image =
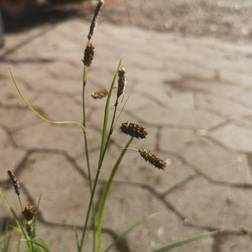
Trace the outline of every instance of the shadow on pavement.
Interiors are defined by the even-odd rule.
[[[65,0],[64,3],[59,4],[56,0],[55,3],[45,4],[47,5],[39,7],[31,13],[24,18],[20,20],[15,20],[7,18],[4,18],[4,28],[6,34],[23,32],[23,31],[31,29],[35,27],[47,24],[55,24],[68,19],[81,16],[84,17],[89,13],[90,8],[90,4],[88,4],[88,1],[82,1],[78,0],[74,1],[69,1]]]

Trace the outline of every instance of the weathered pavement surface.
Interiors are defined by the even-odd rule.
[[[163,173],[143,162],[136,152],[129,151],[117,177],[106,214],[104,233],[105,245],[112,241],[129,225],[144,215],[156,212],[161,212],[157,217],[148,221],[128,236],[118,247],[117,251],[148,251],[172,241],[215,229],[222,229],[223,233],[176,250],[189,252],[204,251],[210,252],[251,251],[252,247],[251,236],[242,232],[243,228],[252,229],[252,180],[251,176],[252,162],[252,85],[252,47],[206,38],[181,37],[177,35],[146,31],[132,27],[121,28],[104,23],[100,25],[95,36],[96,50],[95,61],[89,73],[88,93],[100,87],[108,87],[115,67],[119,58],[123,58],[128,78],[127,90],[130,97],[125,112],[120,121],[130,120],[143,123],[148,129],[150,135],[146,141],[135,141],[132,147],[144,146],[159,153],[170,164]],[[81,60],[88,24],[76,18],[51,27],[45,26],[21,33],[7,36],[8,47],[1,52],[0,83],[0,149],[0,184],[13,204],[17,206],[17,202],[7,181],[6,169],[14,169],[22,184],[24,199],[34,202],[42,195],[38,220],[38,233],[47,240],[55,252],[75,251],[73,226],[81,227],[85,212],[83,208],[87,206],[89,191],[83,164],[82,137],[79,129],[71,127],[63,128],[49,125],[38,120],[25,108],[17,97],[10,80],[7,61],[11,63],[15,75],[23,90],[36,107],[51,118],[58,120],[81,120]],[[88,98],[88,114],[90,147],[93,167],[97,158],[104,101],[96,101]],[[103,170],[102,178],[106,179],[118,152],[128,139],[115,129],[112,145]],[[0,215],[2,220],[8,216],[1,204]],[[104,183],[103,179],[99,185],[101,190]],[[27,38],[34,38],[26,43]]]

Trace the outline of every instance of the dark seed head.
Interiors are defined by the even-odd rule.
[[[36,211],[33,205],[31,204],[27,204],[22,212],[23,216],[24,216],[25,220],[29,221],[33,219],[36,213]]]
[[[17,178],[14,173],[10,170],[7,171],[7,172],[10,179],[13,187],[15,191],[15,192],[19,197],[20,193],[20,185],[17,179]]]
[[[108,95],[108,91],[105,89],[98,91],[92,93],[91,96],[92,98],[97,99],[101,99],[107,96]]]
[[[117,98],[119,98],[123,93],[125,88],[126,82],[125,70],[126,69],[122,68],[118,71],[118,83]]]
[[[130,135],[131,137],[138,138],[142,138],[142,139],[146,137],[148,133],[147,132],[145,128],[140,125],[136,124],[137,123],[125,122],[124,124],[123,122],[120,128],[124,133]]]
[[[90,42],[89,42],[86,47],[85,49],[83,61],[84,65],[89,66],[87,67],[91,66],[92,62],[94,57],[95,49],[94,45]]]
[[[162,170],[166,167],[166,162],[158,157],[158,155],[153,153],[148,150],[144,149],[139,149],[138,151],[140,155],[141,155],[144,160],[150,163],[154,166],[159,169],[163,169]]]
[[[95,9],[91,24],[90,25],[90,29],[88,35],[88,40],[91,40],[92,37],[95,29],[97,18],[101,9],[102,5],[103,7],[104,2],[103,0],[99,0]]]

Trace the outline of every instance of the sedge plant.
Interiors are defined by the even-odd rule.
[[[76,252],[88,252],[85,247],[88,241],[87,234],[90,227],[92,230],[92,252],[108,252],[130,232],[148,219],[156,215],[156,214],[145,216],[140,220],[129,227],[120,235],[118,239],[111,244],[106,248],[102,248],[102,231],[106,207],[112,187],[114,179],[120,167],[122,161],[135,139],[144,139],[149,135],[145,127],[134,122],[125,122],[121,124],[120,129],[123,133],[129,136],[128,140],[122,148],[107,180],[98,204],[94,200],[97,192],[97,188],[106,155],[107,155],[112,136],[116,127],[118,119],[125,105],[119,110],[119,103],[121,103],[125,92],[126,80],[126,71],[123,66],[122,60],[119,60],[116,68],[109,88],[101,90],[88,94],[87,90],[89,69],[92,65],[93,60],[95,56],[95,48],[93,40],[97,19],[104,2],[99,0],[94,12],[89,31],[82,61],[83,62],[82,89],[82,121],[65,121],[53,120],[42,114],[32,104],[25,96],[21,90],[12,71],[10,69],[11,78],[18,95],[30,111],[38,118],[46,123],[63,126],[66,125],[75,126],[80,128],[80,132],[83,136],[85,161],[84,168],[87,171],[90,195],[86,213],[83,219],[83,227],[79,236],[76,231]],[[19,244],[16,251],[37,252],[50,251],[46,243],[36,236],[35,227],[37,208],[30,204],[24,204],[21,199],[19,183],[14,173],[9,169],[8,174],[18,200],[20,208],[21,216],[11,207],[3,193],[1,191],[2,200],[12,215],[16,222],[16,228],[23,244]],[[103,116],[103,123],[101,133],[101,139],[99,151],[98,163],[94,164],[90,159],[89,152],[88,129],[89,127],[86,115],[86,99],[87,95],[91,95],[95,99],[106,99]],[[166,168],[166,162],[150,150],[141,148],[135,150],[143,159],[161,171]],[[193,241],[215,234],[215,232],[210,232],[205,234],[201,234],[182,241],[178,241],[152,251],[155,252],[161,252],[170,251],[180,246],[185,245]],[[5,237],[4,241],[0,241],[0,252],[9,252],[10,237],[8,233]],[[97,169],[92,169],[95,165]],[[113,111],[110,110],[113,105]],[[95,170],[95,174],[91,173]]]

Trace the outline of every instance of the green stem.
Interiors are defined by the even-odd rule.
[[[111,173],[108,181],[105,186],[102,197],[100,202],[99,207],[97,218],[97,223],[96,242],[97,240],[96,247],[96,251],[99,252],[101,248],[102,228],[104,211],[105,209],[105,205],[107,201],[109,193],[110,193],[113,181],[114,178],[119,168],[121,162],[125,154],[133,140],[133,137],[130,138],[130,139],[123,149],[114,166]]]
[[[101,154],[99,160],[97,172],[94,180],[94,184],[92,188],[92,191],[89,203],[87,212],[84,226],[83,230],[80,244],[79,248],[79,252],[81,252],[83,247],[84,242],[87,230],[87,226],[88,224],[89,218],[91,211],[92,204],[96,190],[97,185],[100,174],[101,169],[105,155],[110,139],[111,136],[113,132],[113,129],[116,115],[118,102],[118,97],[115,104],[115,106],[114,111],[110,127],[109,134],[105,143],[105,144],[104,148],[101,148]],[[110,93],[108,97],[109,100],[112,92],[113,86],[113,85],[115,82],[116,76],[119,68],[119,66],[113,79],[112,84],[110,89]],[[120,67],[121,62],[120,61],[119,65]],[[105,111],[105,117],[107,116]],[[103,136],[104,138],[104,133]]]
[[[7,199],[1,190],[0,191],[0,195],[3,200],[3,201],[5,204],[5,205],[9,211],[13,216],[22,235],[26,243],[28,252],[33,252],[33,249],[31,241],[26,232],[22,223],[19,219],[13,208],[10,205]]]
[[[82,100],[83,118],[83,124],[86,129],[86,96],[85,94],[87,81],[88,79],[87,68],[84,64],[83,72],[83,76],[82,95]],[[86,161],[88,173],[88,177],[90,190],[90,193],[92,193],[92,178],[90,161],[89,154],[88,142],[87,135],[87,131],[85,131],[83,132],[84,140],[84,145]],[[96,244],[95,237],[96,239],[95,232],[95,207],[93,202],[92,201],[93,219],[92,217],[93,223],[93,252],[95,252],[95,242]]]
[[[88,147],[87,132],[85,131],[83,131],[84,139],[85,153],[87,166],[88,172],[88,177],[90,189],[91,192],[92,190],[92,178],[90,164],[89,151]],[[83,75],[83,79],[82,96],[82,100],[83,118],[83,124],[86,129],[86,107],[85,100],[86,102],[85,95],[85,87],[87,83],[87,70],[85,65],[84,64]]]
[[[23,207],[22,202],[20,195],[18,195],[18,201],[20,206],[21,212],[23,211]]]

